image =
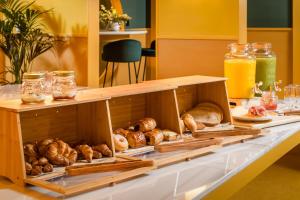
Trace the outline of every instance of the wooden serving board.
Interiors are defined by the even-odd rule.
[[[129,149],[123,152],[119,152],[115,154],[118,156],[124,156],[122,155],[129,156],[133,156],[141,154],[155,151],[154,148],[154,146],[147,146],[143,147],[134,149]]]
[[[167,144],[163,144],[155,146],[155,150],[162,153],[165,152],[175,151],[182,150],[191,150],[199,148],[207,147],[213,145],[217,145],[221,143],[222,141],[221,139],[211,138],[209,139],[190,139],[180,142]]]
[[[73,176],[86,174],[91,173],[107,172],[114,171],[122,171],[146,167],[152,167],[154,164],[152,160],[140,160],[135,159],[131,160],[123,161],[118,161],[111,163],[103,163],[88,165],[76,166],[72,166],[66,167],[66,171],[68,176]]]
[[[284,115],[288,116],[293,115],[300,115],[300,110],[292,110],[283,112],[284,114]]]
[[[296,122],[300,122],[300,116],[292,115],[290,116],[274,116],[272,117],[272,121],[264,122],[246,122],[234,120],[233,123],[236,127],[249,128],[258,128],[256,129],[263,128],[267,128],[282,125]]]
[[[193,133],[193,137],[198,138],[216,138],[230,136],[248,135],[257,135],[261,133],[261,129],[253,128],[236,128],[233,130],[227,130],[219,131],[199,132],[195,132]]]

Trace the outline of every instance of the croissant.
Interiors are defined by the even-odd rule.
[[[65,166],[72,165],[77,159],[77,151],[73,149],[66,143],[60,140],[55,140],[54,142],[48,145],[47,149],[46,156],[52,164],[61,166]]]
[[[42,171],[45,173],[52,172],[53,170],[53,165],[49,164],[47,164],[43,167]]]
[[[182,119],[185,125],[193,134],[194,131],[195,133],[198,127],[197,124],[194,119],[193,116],[192,116],[189,114],[184,114],[182,117]]]
[[[35,162],[36,160],[37,162],[37,158],[35,157],[29,157],[25,156],[26,160],[25,158],[26,162],[27,162],[31,164]]]
[[[41,157],[38,161],[38,165],[43,166],[47,164],[48,164],[48,159],[44,157]]]
[[[157,123],[156,122],[153,118],[146,118],[139,120],[136,124],[134,130],[136,131],[147,132],[152,130],[156,128]]]
[[[30,175],[32,170],[32,165],[30,163],[26,162],[25,163],[25,167],[27,176],[28,175]]]
[[[112,152],[106,144],[99,144],[101,145],[94,146],[93,149],[94,150],[99,152],[103,155],[108,157],[112,157],[113,152],[112,154]]]
[[[93,151],[93,157],[94,159],[98,159],[102,158],[102,154],[101,153],[97,151]]]
[[[40,143],[39,141],[37,145],[38,151],[41,156],[45,156],[47,149],[48,145],[54,142],[54,139],[53,139],[49,138],[51,139],[46,139],[40,141]]]
[[[93,154],[93,149],[89,146],[85,144],[86,145],[80,145],[75,148],[79,151],[77,152],[81,153],[84,156],[85,160],[89,161],[87,162],[92,162]]]
[[[42,167],[37,165],[33,167],[31,171],[31,175],[36,176],[41,174],[42,172]]]
[[[33,157],[36,158],[37,156],[37,149],[36,144],[27,144],[25,145],[24,146],[24,154],[29,157]]]

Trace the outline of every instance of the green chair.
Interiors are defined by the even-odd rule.
[[[112,62],[112,69],[111,85],[112,87],[113,83],[115,63],[128,63],[128,72],[129,82],[131,85],[131,80],[130,63],[134,64],[135,75],[136,79],[136,84],[138,81],[138,76],[135,62],[136,62],[140,61],[141,57],[142,47],[141,49],[141,44],[139,41],[130,39],[126,39],[122,40],[119,40],[108,43],[104,45],[103,50],[102,56],[102,60],[107,62],[106,65],[105,70],[105,74],[104,78],[103,87],[105,87],[106,79],[109,63]]]
[[[145,59],[144,66],[143,74],[142,78],[144,78],[141,80],[145,80],[145,74],[147,63],[147,57],[155,57],[156,55],[156,44],[155,40],[151,42],[150,48],[142,48],[142,58],[144,55]],[[138,74],[139,74],[141,65],[141,59],[140,61],[138,70]]]

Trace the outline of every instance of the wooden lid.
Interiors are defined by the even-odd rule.
[[[113,98],[125,96],[135,95],[148,93],[164,91],[168,90],[172,90],[177,88],[177,86],[168,84],[166,83],[162,83],[154,81],[146,81],[141,83],[128,85],[124,85],[112,87],[94,89],[93,91],[98,94],[102,94],[110,97]]]
[[[45,73],[35,72],[28,72],[23,74],[23,79],[40,79],[45,77]]]
[[[226,81],[228,79],[224,77],[202,76],[200,75],[194,75],[192,76],[187,76],[172,78],[155,80],[146,82],[156,82],[157,84],[161,83],[162,84],[169,84],[177,87],[189,85],[202,84],[214,82]]]
[[[76,95],[75,99],[71,100],[59,101],[54,101],[52,97],[53,96],[47,96],[45,102],[37,104],[23,104],[21,100],[21,99],[6,100],[0,101],[0,109],[4,109],[13,112],[23,112],[27,111],[43,109],[57,107],[87,103],[101,101],[109,99],[110,97],[100,94],[91,93],[91,89],[85,89],[87,90],[78,91],[77,95]]]
[[[52,73],[56,76],[63,77],[74,76],[75,74],[75,72],[73,71],[55,71]]]

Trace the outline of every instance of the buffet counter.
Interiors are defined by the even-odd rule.
[[[300,123],[294,123],[265,129],[262,137],[261,137],[215,150],[214,153],[191,160],[187,162],[183,162],[151,171],[147,175],[108,187],[89,192],[76,196],[70,197],[70,199],[84,199],[113,200],[142,199],[146,200],[159,199],[225,199],[243,187],[255,177],[298,144],[300,140]],[[34,198],[43,199],[49,199],[58,197],[62,198],[62,196],[36,187],[29,187],[25,188],[17,186],[1,177],[0,182],[0,194],[3,199],[30,199]]]

